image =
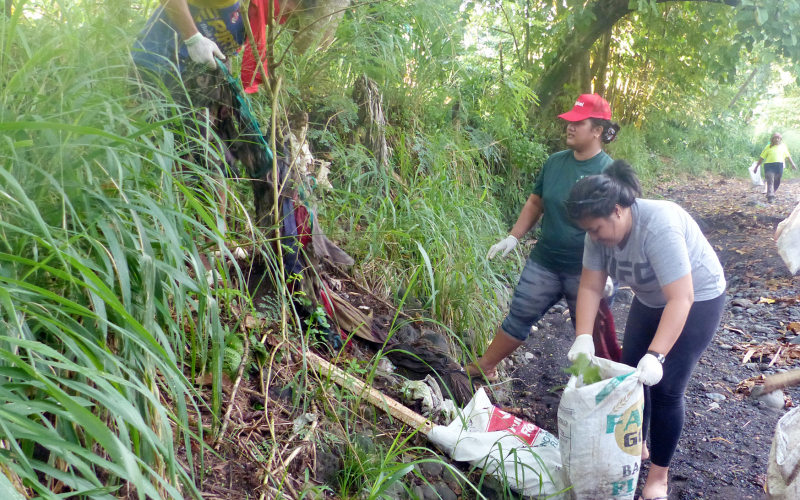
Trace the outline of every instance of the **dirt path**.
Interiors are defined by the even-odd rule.
[[[800,298],[800,276],[792,278],[777,252],[772,236],[778,223],[790,214],[800,195],[800,179],[792,179],[781,187],[774,205],[766,205],[762,193],[751,190],[743,180],[717,180],[707,183],[666,185],[651,197],[662,197],[682,205],[698,222],[720,257],[728,282],[728,301],[720,330],[698,365],[690,382],[686,400],[686,422],[683,435],[671,469],[672,499],[721,498],[728,500],[765,499],[763,486],[774,426],[787,409],[773,409],[736,391],[741,381],[791,367],[800,360],[780,358],[770,367],[771,356],[758,357],[762,350],[772,354],[780,341],[786,342],[795,336],[785,328],[791,321],[800,321],[800,303],[790,300]],[[512,404],[519,407],[540,426],[552,432],[557,431],[556,418],[560,394],[548,391],[567,382],[567,376],[560,370],[567,366],[566,354],[575,336],[563,303],[554,307],[542,320],[525,345],[512,359],[511,374],[514,379]],[[621,339],[632,295],[623,290],[614,308],[617,330]],[[800,389],[785,391],[796,404],[800,404]],[[748,363],[741,362],[749,350],[755,351]],[[762,297],[776,302],[765,304]]]

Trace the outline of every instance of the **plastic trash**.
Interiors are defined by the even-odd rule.
[[[748,169],[750,176],[751,182],[753,187],[758,186],[763,186],[764,183],[761,177],[760,172],[755,172],[755,168],[758,162],[754,162]]]
[[[522,420],[492,405],[482,387],[456,419],[447,426],[438,426],[431,430],[427,437],[453,460],[467,462],[476,467],[483,468],[486,473],[509,485],[513,490],[535,498],[563,499],[564,486],[558,441],[553,435],[531,423]]]

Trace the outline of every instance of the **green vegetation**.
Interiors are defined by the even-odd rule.
[[[190,114],[167,96],[140,98],[141,84],[131,78],[129,46],[155,2],[56,2],[12,0],[0,18],[0,374],[2,381],[0,412],[0,486],[20,496],[196,498],[224,418],[223,372],[233,379],[239,370],[267,385],[280,364],[301,356],[324,322],[300,320],[272,253],[271,228],[255,228],[250,183],[220,179],[189,159],[188,147],[218,159],[214,141],[198,141],[183,125]],[[348,9],[329,48],[298,53],[289,46],[298,22],[291,20],[271,48],[282,62],[271,74],[284,83],[274,100],[258,93],[253,101],[265,130],[274,109],[281,128],[300,111],[309,115],[308,140],[316,157],[330,162],[332,188],[315,189],[321,225],[358,263],[349,272],[383,299],[399,304],[398,294],[421,303],[420,319],[451,333],[466,358],[481,354],[502,316],[502,307],[525,256],[489,263],[485,253],[511,226],[545,157],[563,146],[556,112],[568,107],[580,91],[605,90],[624,126],[610,154],[632,161],[650,188],[666,176],[741,176],[777,127],[791,151],[800,157],[796,87],[789,79],[776,87],[777,76],[793,69],[800,46],[786,28],[796,25],[798,1],[743,2],[737,7],[709,2],[585,2],[501,1],[489,3],[416,1],[360,3]],[[386,453],[368,455],[347,441],[346,466],[339,478],[339,496],[381,498],[408,471],[404,453],[425,457],[403,438],[393,439]],[[294,403],[302,413],[320,407],[346,437],[354,431],[354,397],[329,383],[319,384],[304,369],[293,372]],[[224,285],[209,288],[201,260],[235,245],[253,246],[264,265],[264,281],[280,291],[269,308],[255,307],[243,270],[234,258],[214,260]],[[373,150],[363,102],[353,97],[356,82],[368,76],[378,89],[388,156]],[[580,73],[564,81],[563,63],[554,56],[563,48],[582,53]],[[266,462],[282,447],[271,426],[271,436],[251,454]],[[248,331],[243,322],[250,315],[273,329],[275,344],[263,345],[267,333]],[[593,11],[612,4],[617,19],[592,19]],[[350,360],[351,371],[372,376],[375,366]]]

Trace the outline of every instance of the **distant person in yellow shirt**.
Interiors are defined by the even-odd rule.
[[[757,173],[760,165],[764,162],[764,166],[767,200],[771,204],[775,197],[774,193],[778,190],[784,168],[784,160],[788,160],[796,171],[797,167],[792,158],[785,144],[782,143],[782,138],[781,134],[776,132],[772,135],[770,143],[762,152],[755,168],[753,172]]]

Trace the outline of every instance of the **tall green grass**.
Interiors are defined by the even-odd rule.
[[[463,337],[468,332],[475,332],[479,340],[474,346],[479,353],[493,334],[502,314],[496,297],[512,284],[514,271],[519,262],[514,259],[491,265],[486,258],[487,251],[508,229],[490,189],[495,181],[487,170],[480,150],[473,148],[455,132],[400,138],[395,144],[396,170],[404,182],[389,181],[391,188],[388,194],[377,188],[385,183],[374,170],[367,170],[357,162],[351,162],[350,148],[342,145],[333,174],[338,178],[336,189],[327,199],[324,223],[333,236],[344,241],[346,250],[356,257],[359,273],[385,296],[392,296],[402,287],[407,287],[416,273],[420,273],[412,294],[420,298],[431,318],[447,327],[470,343],[475,339]]]
[[[6,490],[47,498],[63,495],[110,499],[121,495],[175,499],[198,494],[193,453],[187,452],[203,433],[197,406],[205,404],[190,380],[204,372],[213,372],[212,413],[220,416],[223,353],[228,331],[221,320],[221,311],[239,291],[215,292],[207,286],[199,254],[226,249],[219,225],[218,179],[185,159],[175,140],[187,141],[180,116],[184,112],[165,100],[137,100],[138,85],[128,77],[127,37],[114,36],[113,29],[84,21],[98,12],[99,4],[65,6],[58,16],[40,16],[42,6],[17,3],[13,18],[0,18],[0,274],[0,437],[3,441],[0,462],[5,468],[0,481]],[[244,211],[231,190],[235,214],[248,227]],[[219,155],[212,144],[200,144],[209,156]],[[229,284],[231,276],[220,266]]]

